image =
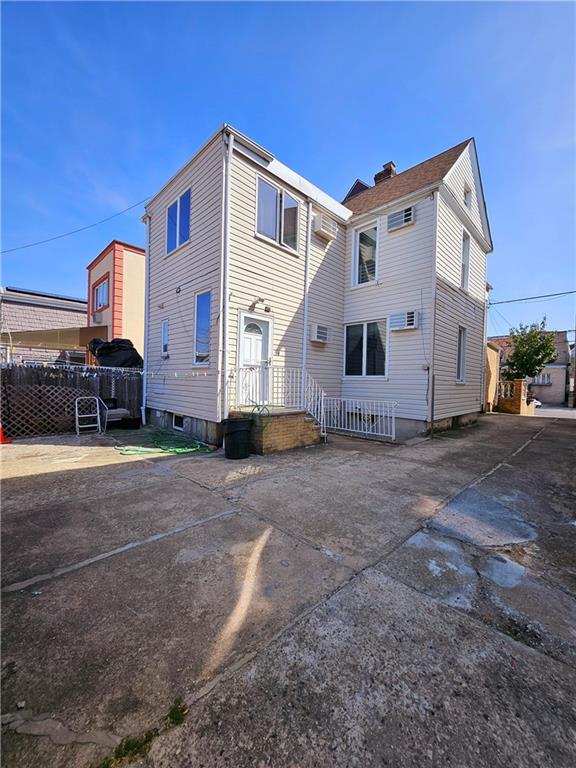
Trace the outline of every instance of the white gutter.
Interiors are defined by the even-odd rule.
[[[150,262],[150,216],[146,214],[141,220],[145,223],[147,232],[146,235],[145,260],[145,270],[144,323],[144,358],[143,381],[141,416],[142,424],[146,426],[146,406],[148,378],[148,349],[149,345],[148,340],[149,298]]]
[[[228,390],[229,368],[228,332],[229,316],[229,267],[230,245],[230,185],[232,154],[234,147],[234,135],[228,131],[225,135],[225,142],[227,139],[227,150],[225,154],[224,174],[223,229],[222,290],[222,303],[221,310],[222,324],[223,356],[222,409],[221,418],[228,418]]]
[[[436,307],[437,291],[437,272],[438,238],[439,193],[438,189],[433,192],[434,215],[433,230],[433,243],[434,249],[432,269],[433,269],[432,284],[433,289],[432,300],[432,320],[431,349],[428,388],[429,386],[429,415],[430,435],[433,436],[434,429],[435,409],[435,372],[434,370],[435,358]]]
[[[308,200],[307,205],[307,219],[306,232],[305,255],[304,280],[303,322],[301,367],[302,371],[301,396],[301,406],[304,407],[305,375],[307,360],[307,348],[309,297],[309,266],[311,242],[312,216],[312,201]]]

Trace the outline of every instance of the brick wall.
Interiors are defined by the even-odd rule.
[[[286,413],[277,413],[259,417],[254,419],[251,435],[251,452],[262,455],[321,443],[320,429],[314,420],[303,411]],[[247,416],[243,413],[234,412],[230,416]]]

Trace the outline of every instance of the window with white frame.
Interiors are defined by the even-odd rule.
[[[358,230],[354,234],[354,284],[357,285],[374,282],[376,278],[377,246],[378,240],[378,227],[376,223],[369,226]]]
[[[468,291],[470,258],[470,238],[468,234],[464,232],[462,238],[461,261],[460,287]]]
[[[456,379],[458,383],[464,383],[465,379],[466,359],[466,349],[467,333],[466,328],[459,326],[458,329],[457,354]]]
[[[170,253],[185,243],[190,239],[191,190],[187,190],[167,208],[166,217],[166,252]]]
[[[94,287],[93,304],[93,310],[97,311],[109,305],[109,279],[107,278]]]
[[[169,346],[169,320],[166,319],[161,322],[161,352],[162,356],[168,356]]]
[[[292,250],[297,251],[298,247],[298,227],[299,205],[297,200],[286,191],[271,184],[260,177],[258,183],[257,216],[256,229],[257,233],[287,247]]]
[[[464,190],[464,202],[466,206],[466,207],[470,208],[471,204],[472,196],[471,188],[467,185],[465,185]]]
[[[209,290],[195,295],[195,320],[194,343],[194,364],[199,365],[208,365],[210,361],[210,340],[211,318],[211,295]]]
[[[551,385],[551,373],[541,373],[533,378],[533,385]]]
[[[385,376],[387,372],[387,321],[383,319],[375,321],[346,325],[345,330],[345,376]]]
[[[178,431],[184,431],[184,419],[183,415],[173,414],[173,429],[177,430]]]

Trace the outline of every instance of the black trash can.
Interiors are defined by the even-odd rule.
[[[224,445],[225,457],[228,459],[244,459],[249,457],[250,453],[250,438],[252,423],[251,417],[239,417],[237,418],[231,418],[223,421]]]

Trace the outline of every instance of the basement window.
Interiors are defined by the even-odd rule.
[[[181,415],[173,414],[173,429],[179,431],[184,431],[184,417]]]

